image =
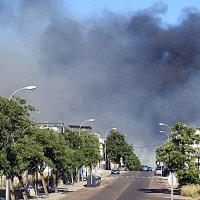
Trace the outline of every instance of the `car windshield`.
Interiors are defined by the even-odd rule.
[[[157,167],[156,170],[161,170],[161,167]]]
[[[114,169],[111,169],[115,171],[120,169],[116,168],[113,168]]]

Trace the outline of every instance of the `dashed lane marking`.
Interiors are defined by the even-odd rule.
[[[124,179],[130,179],[128,178],[135,179],[133,178],[140,179],[153,179],[153,177],[149,177],[139,176],[134,177],[136,176],[118,176],[120,177],[116,176],[112,176],[109,178],[114,179],[119,179],[117,178]]]

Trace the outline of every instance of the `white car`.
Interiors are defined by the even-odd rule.
[[[156,167],[156,169],[154,171],[154,175],[162,175],[162,172],[164,168],[160,166]]]

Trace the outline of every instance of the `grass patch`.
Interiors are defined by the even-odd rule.
[[[199,197],[200,191],[200,185],[192,184],[190,185],[182,186],[181,190],[180,188],[181,194],[182,195],[188,197],[197,198]]]

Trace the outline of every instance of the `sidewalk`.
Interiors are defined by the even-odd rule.
[[[161,191],[162,190],[163,195],[164,193],[164,198],[166,199],[170,199],[171,197],[171,186],[168,182],[168,176],[165,176],[161,177],[154,177],[155,179],[155,183],[154,181],[155,187],[156,189]],[[178,184],[175,184],[174,188],[173,186],[173,199],[176,200],[196,200],[194,199],[189,197],[183,196],[180,194],[180,191],[178,187]],[[158,196],[160,195],[159,193],[154,196]]]
[[[53,189],[52,192],[49,193],[49,196],[45,196],[44,193],[39,193],[38,198],[39,199],[57,200],[58,200],[65,197],[65,194],[68,192],[73,192],[79,190],[86,187],[84,186],[87,185],[87,181],[81,181],[79,182],[74,183],[74,185],[62,185],[58,187],[59,192],[57,193],[53,192],[55,191]],[[102,181],[106,180],[110,180],[109,179],[107,176],[110,174],[110,170],[104,170],[102,174],[99,175],[101,175],[101,179]]]

